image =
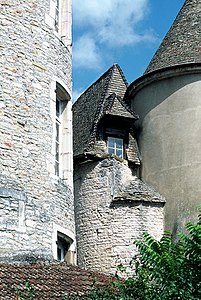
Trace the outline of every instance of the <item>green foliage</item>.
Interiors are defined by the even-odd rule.
[[[35,290],[32,287],[29,282],[30,281],[26,281],[26,282],[22,290],[17,289],[16,292],[17,297],[16,300],[30,300],[34,299]]]
[[[199,213],[197,224],[187,223],[186,226],[187,234],[180,234],[175,242],[169,232],[165,232],[160,241],[155,240],[150,234],[144,232],[144,237],[142,241],[133,241],[137,247],[139,252],[138,258],[135,260],[134,275],[128,278],[124,281],[120,280],[115,281],[107,287],[93,290],[87,297],[81,297],[77,295],[67,295],[62,299],[79,299],[81,298],[89,300],[156,300],[201,300],[201,284],[200,280],[201,276],[201,213]],[[27,280],[23,289],[16,290],[17,300],[29,300],[36,299],[35,291]],[[125,270],[125,268],[121,265],[119,269]]]
[[[113,285],[104,290],[100,289],[93,291],[87,299],[115,299],[126,300],[130,299],[147,300],[197,300],[201,299],[201,285],[200,281],[201,275],[201,213],[199,215],[197,224],[188,223],[186,224],[187,234],[180,234],[177,241],[173,241],[171,234],[166,231],[160,241],[155,240],[150,234],[144,233],[143,241],[135,241],[134,243],[137,247],[139,251],[139,256],[135,263],[135,269],[133,277],[128,278],[122,283],[113,283]]]

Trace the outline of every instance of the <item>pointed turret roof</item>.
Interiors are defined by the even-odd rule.
[[[115,64],[110,68],[94,83],[77,99],[73,106],[73,121],[74,143],[74,156],[81,155],[89,151],[89,150],[94,144],[97,131],[98,124],[101,119],[105,114],[118,115],[128,118],[138,119],[129,108],[126,103],[122,100],[126,91],[128,84],[124,76],[122,71],[118,65]]]
[[[153,57],[144,74],[166,67],[190,63],[201,63],[201,0],[186,0],[183,6],[170,29],[163,40],[160,46]]]

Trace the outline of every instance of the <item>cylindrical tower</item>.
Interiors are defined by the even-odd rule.
[[[65,1],[60,0],[30,1],[2,0],[1,5],[1,46],[1,58],[0,67],[1,87],[0,104],[1,108],[0,133],[0,166],[1,170],[0,181],[0,260],[4,262],[11,261],[31,261],[49,259],[67,260],[73,262],[73,253],[75,249],[72,177],[72,165],[71,92],[71,0]]]
[[[153,185],[160,193],[166,197],[165,216],[165,226],[167,230],[180,231],[189,220],[193,220],[197,213],[197,209],[200,202],[201,192],[201,183],[200,179],[201,161],[200,151],[201,147],[200,139],[201,131],[201,101],[199,92],[201,87],[201,66],[183,66],[183,68],[176,68],[173,70],[163,70],[157,74],[159,80],[154,81],[144,85],[142,89],[138,90],[132,100],[136,111],[142,116],[137,125],[139,129],[139,145],[142,161],[142,179],[149,184]],[[150,81],[157,73],[144,77],[144,84],[149,77]]]
[[[101,271],[105,273],[116,273],[118,265],[122,265],[127,268],[126,272],[130,273],[129,265],[137,252],[132,242],[137,239],[142,239],[144,231],[152,234],[155,238],[160,239],[163,232],[163,215],[164,199],[150,188],[134,176],[125,161],[123,162],[109,157],[101,161],[90,161],[82,163],[76,166],[74,171],[75,175],[75,210],[77,237],[78,265],[85,268]]]
[[[131,111],[122,98],[126,90],[127,84],[123,73],[118,65],[114,65],[106,72],[82,94],[73,106],[74,152],[74,186],[76,230],[78,261],[78,265],[82,267],[109,273],[115,273],[119,264],[129,267],[130,262],[136,253],[133,244],[133,240],[142,238],[143,232],[147,231],[159,239],[163,232],[163,208],[166,200],[137,177],[140,160],[138,149],[132,124],[137,120],[137,116]]]
[[[201,53],[200,48],[201,32],[197,29],[200,25],[201,4],[199,0],[186,0],[181,10],[176,19],[150,63],[144,75],[132,83],[127,91],[126,99],[131,103],[132,107],[140,117],[135,124],[139,132],[138,139],[142,162],[142,179],[149,184],[153,185],[162,195],[166,197],[165,216],[165,222],[166,228],[175,232],[182,229],[188,220],[193,220],[197,215],[197,208],[201,198],[201,182],[200,178],[201,164],[201,144],[200,140],[201,132],[201,99],[200,95],[201,81]]]

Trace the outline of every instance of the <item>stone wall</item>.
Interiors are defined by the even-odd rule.
[[[62,42],[58,33],[46,23],[45,19],[49,12],[49,1],[30,1],[2,0],[1,8],[0,31],[1,29],[0,44],[1,57],[0,66],[0,160],[0,236],[1,241],[0,250],[0,260],[15,259],[26,260],[25,255],[36,259],[40,257],[52,259],[52,246],[53,224],[66,228],[74,234],[73,196],[72,185],[68,184],[68,180],[64,183],[61,179],[54,175],[54,154],[53,147],[55,118],[51,107],[55,105],[51,95],[51,85],[56,86],[56,82],[62,83],[71,97],[71,53]],[[69,147],[69,157],[72,162],[72,152]],[[68,132],[70,136],[72,131],[69,126]],[[69,106],[68,117],[71,112]],[[69,172],[69,178],[73,174]]]
[[[133,240],[142,238],[143,231],[148,231],[157,238],[160,238],[163,232],[163,209],[164,203],[160,202],[147,202],[143,200],[143,195],[139,196],[142,192],[139,187],[133,194],[139,194],[138,200],[132,201],[128,199],[118,201],[119,196],[131,182],[137,182],[140,180],[132,175],[126,161],[119,161],[114,158],[108,158],[101,161],[86,161],[75,166],[74,175],[75,203],[76,232],[77,238],[78,264],[79,266],[108,273],[115,273],[117,265],[121,263],[128,266],[130,261],[137,252],[133,245]]]

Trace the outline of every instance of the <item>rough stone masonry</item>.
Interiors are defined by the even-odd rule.
[[[4,261],[17,260],[23,260],[52,259],[53,255],[52,248],[54,224],[68,230],[74,234],[73,195],[71,185],[54,175],[54,154],[53,148],[55,116],[55,91],[50,88],[56,86],[56,81],[63,82],[71,94],[71,69],[72,63],[71,54],[59,35],[46,21],[50,13],[50,1],[44,0],[39,1],[33,0],[28,1],[2,0],[0,6],[1,11],[0,28],[1,32],[0,49],[1,54],[0,69],[0,159],[0,238],[1,242],[0,251],[0,259]]]

